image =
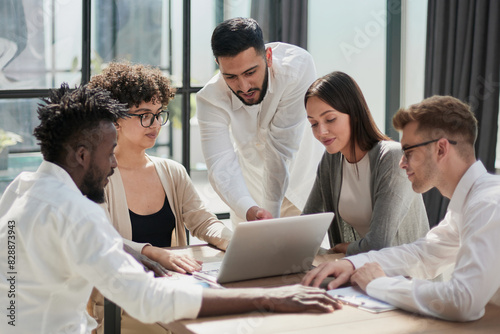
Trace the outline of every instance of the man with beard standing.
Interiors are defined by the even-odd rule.
[[[255,20],[248,18],[234,18],[223,22],[215,28],[211,39],[213,53],[220,70],[197,95],[197,116],[199,121],[203,154],[207,164],[210,182],[216,191],[232,210],[233,224],[238,222],[300,214],[314,181],[316,169],[324,149],[312,138],[311,130],[305,126],[306,116],[304,105],[304,93],[317,76],[311,55],[299,47],[283,43],[270,43],[265,46],[261,29]]]
[[[0,333],[89,333],[97,324],[85,310],[93,285],[106,297],[123,307],[129,314],[143,322],[153,323],[159,321],[167,323],[177,319],[211,315],[238,313],[256,310],[273,310],[277,312],[295,312],[311,310],[330,313],[339,306],[321,290],[310,288],[305,290],[297,286],[272,289],[204,289],[198,285],[173,285],[170,280],[156,279],[129,255],[124,252],[122,239],[110,223],[103,209],[95,203],[104,202],[104,188],[117,165],[114,153],[117,138],[114,124],[118,118],[127,116],[128,107],[110,98],[109,92],[99,89],[90,89],[84,86],[71,92],[66,84],[58,90],[54,90],[39,108],[38,113],[41,123],[34,131],[35,138],[39,139],[44,160],[35,173],[22,172],[8,187],[0,200],[0,292],[2,303]]]

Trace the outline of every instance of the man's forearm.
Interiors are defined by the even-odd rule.
[[[225,314],[234,314],[254,311],[265,312],[331,312],[341,306],[327,294],[325,290],[297,285],[277,288],[228,289],[204,289],[202,304],[198,316],[213,316]]]
[[[257,310],[264,312],[267,311],[264,301],[265,299],[263,289],[228,289],[224,290],[220,289],[204,289],[203,294],[203,299],[199,315],[199,317],[222,315],[223,314],[235,314],[249,312]]]

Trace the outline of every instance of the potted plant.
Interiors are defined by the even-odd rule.
[[[17,144],[18,142],[22,142],[22,137],[19,135],[15,133],[1,129],[0,130],[0,170],[4,170],[8,168],[8,146],[11,146]]]

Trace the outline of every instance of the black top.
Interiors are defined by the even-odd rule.
[[[171,240],[172,232],[175,227],[175,217],[172,211],[166,196],[165,197],[164,204],[160,211],[150,215],[139,215],[133,212],[129,208],[129,213],[132,225],[132,241],[142,243],[149,243],[154,246],[161,247],[171,247]]]

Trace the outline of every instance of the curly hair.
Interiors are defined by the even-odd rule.
[[[131,64],[127,62],[112,62],[101,73],[92,77],[88,85],[92,88],[102,88],[108,90],[113,98],[117,99],[119,102],[127,104],[129,109],[133,106],[137,107],[143,102],[149,102],[160,103],[164,109],[175,95],[175,90],[171,85],[170,80],[162,73],[160,69],[146,65],[138,64]]]
[[[118,118],[128,117],[128,108],[111,97],[109,92],[102,89],[92,89],[87,86],[81,86],[72,91],[67,83],[63,83],[60,88],[51,90],[48,98],[43,98],[37,110],[41,123],[34,130],[34,135],[39,142],[43,157],[46,161],[62,163],[68,152],[68,148],[75,149],[83,143],[91,145],[90,150],[100,143],[100,134],[99,130],[101,121],[116,122]]]

